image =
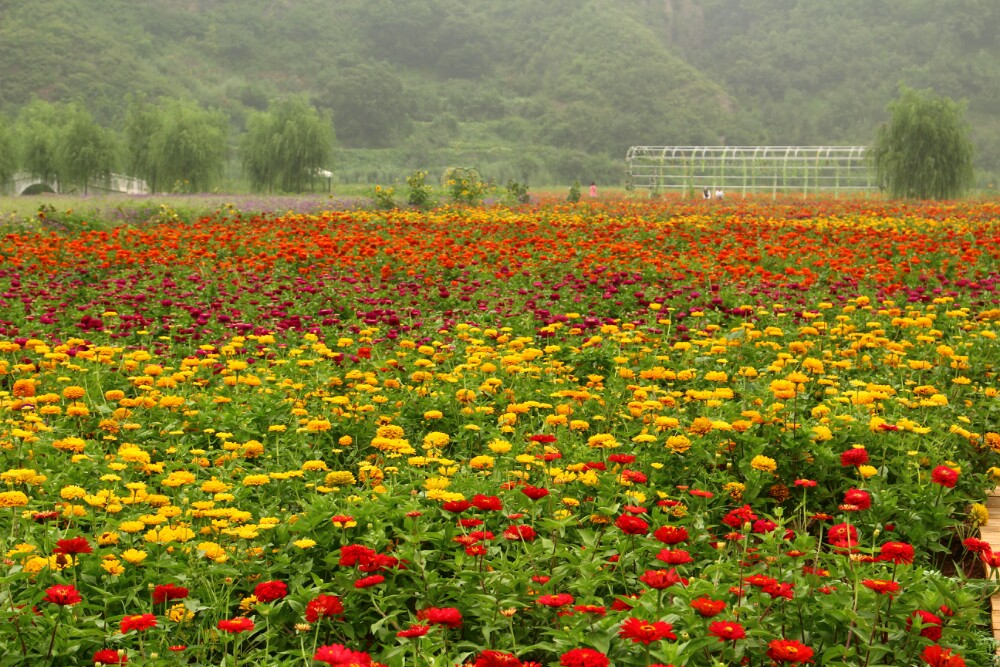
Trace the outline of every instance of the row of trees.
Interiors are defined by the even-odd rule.
[[[37,100],[23,108],[13,123],[0,119],[0,186],[18,171],[25,171],[46,181],[57,181],[63,190],[74,188],[86,192],[88,184],[105,180],[114,172],[123,171],[146,182],[152,192],[174,191],[203,192],[211,190],[221,178],[233,147],[237,148],[243,169],[254,190],[302,192],[321,168],[326,167],[335,138],[331,117],[314,109],[303,96],[273,101],[266,111],[256,111],[248,118],[246,132],[235,142],[230,141],[230,119],[220,111],[203,108],[190,100],[166,99],[153,103],[138,99],[129,100],[120,129],[103,128],[79,103],[55,104]]]

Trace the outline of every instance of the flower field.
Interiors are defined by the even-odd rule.
[[[510,666],[923,665],[992,665],[989,605],[1000,561],[977,531],[988,518],[983,502],[1000,477],[1000,206],[983,202],[925,205],[849,200],[734,204],[610,201],[573,205],[254,216],[227,207],[194,221],[93,230],[22,230],[0,237],[0,531],[5,541],[0,590],[0,666],[25,664]]]

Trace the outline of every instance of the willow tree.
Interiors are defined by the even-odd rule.
[[[14,141],[13,133],[10,125],[4,117],[0,115],[0,190],[12,178],[18,167],[18,164]]]
[[[972,164],[973,146],[969,136],[969,128],[963,117],[964,106],[930,91],[917,91],[901,85],[900,96],[889,105],[890,121],[881,126],[869,153],[879,183],[892,197],[924,199],[949,199],[963,195],[974,183],[974,173]]]
[[[63,187],[69,184],[77,185],[87,193],[90,182],[108,179],[116,166],[119,152],[117,138],[113,132],[100,126],[86,109],[75,103],[67,106],[64,112],[64,123],[58,134],[55,157]]]
[[[272,102],[266,112],[252,114],[247,123],[247,130],[240,143],[241,159],[244,170],[254,188],[272,190],[275,186],[286,192],[302,192],[324,166],[334,142],[333,126],[329,115],[320,112],[303,97],[292,97]]]

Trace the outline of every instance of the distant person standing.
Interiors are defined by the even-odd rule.
[[[719,188],[715,190],[715,198],[719,200],[723,199],[724,195],[723,189]]]
[[[589,194],[590,198],[596,198],[597,196],[597,187],[595,182],[591,182],[589,190]]]
[[[707,200],[711,199],[712,195],[710,188],[706,187],[703,191],[703,197],[706,201]]]

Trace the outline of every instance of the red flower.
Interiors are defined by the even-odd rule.
[[[259,583],[255,588],[253,594],[261,603],[266,603],[281,599],[287,596],[288,592],[288,587],[284,582],[278,581],[268,581]]]
[[[622,625],[619,632],[619,636],[626,639],[630,639],[633,643],[640,643],[647,644],[664,639],[676,640],[677,636],[672,631],[672,624],[661,621],[653,622],[630,617]]]
[[[564,593],[539,596],[537,602],[541,605],[556,608],[573,604],[574,599],[572,595]]]
[[[888,595],[892,597],[900,590],[900,586],[896,581],[884,580],[866,579],[861,582],[864,586],[876,592],[876,593]]]
[[[411,638],[420,637],[426,635],[430,629],[429,625],[413,624],[408,628],[396,632],[396,636],[402,638]]]
[[[745,582],[753,586],[761,589],[765,589],[778,583],[777,579],[761,574],[754,574],[745,578]]]
[[[964,539],[963,544],[970,552],[977,553],[992,553],[992,548],[989,542],[973,537]]]
[[[472,507],[472,502],[464,500],[460,501],[450,501],[443,503],[442,508],[446,511],[454,513],[460,513]]]
[[[381,575],[372,575],[357,580],[353,583],[355,588],[360,589],[371,587],[382,583],[385,581],[385,577]]]
[[[784,663],[803,663],[811,661],[814,651],[807,646],[795,640],[778,639],[769,642],[767,654],[773,661]]]
[[[751,511],[750,505],[745,505],[740,508],[735,509],[731,511],[722,519],[722,523],[733,528],[739,529],[746,523],[751,523],[759,517]]]
[[[866,491],[858,489],[851,489],[845,492],[844,500],[844,504],[839,508],[846,511],[860,511],[870,509],[871,505],[871,495]]]
[[[943,622],[941,618],[930,612],[922,610],[915,610],[907,621],[907,630],[910,630],[915,619],[919,621],[921,628],[919,634],[933,642],[937,642],[941,639]]]
[[[688,551],[679,549],[675,550],[661,549],[655,558],[669,565],[680,565],[692,562],[693,560]]]
[[[125,634],[132,630],[143,631],[157,626],[157,620],[155,615],[150,613],[144,613],[146,614],[125,616],[120,623],[120,633]]]
[[[952,654],[951,650],[945,649],[936,644],[926,647],[920,657],[931,667],[967,667],[964,660],[959,654]]]
[[[639,580],[654,589],[664,589],[679,583],[686,586],[687,580],[679,576],[673,567],[669,570],[647,570],[644,574],[639,577]]]
[[[598,651],[588,648],[576,648],[563,653],[560,658],[560,665],[563,667],[608,667],[609,661],[606,655]]]
[[[622,479],[626,481],[641,484],[645,484],[648,480],[647,476],[643,473],[639,471],[628,469],[621,471]]]
[[[531,542],[537,537],[537,533],[531,526],[525,525],[511,525],[504,531],[503,535],[505,539],[513,541],[520,541]]]
[[[71,585],[55,585],[45,590],[47,594],[43,597],[43,601],[63,606],[70,606],[82,602],[82,598],[77,589]]]
[[[867,451],[862,447],[860,448],[853,448],[846,451],[841,454],[840,461],[843,467],[855,466],[856,467],[868,463],[869,457]]]
[[[842,523],[831,526],[827,534],[828,541],[839,546],[846,542],[846,547],[856,546],[858,542],[858,533],[856,527],[851,524]]]
[[[53,554],[61,554],[70,555],[77,554],[92,553],[93,549],[85,537],[74,537],[72,538],[61,539],[57,541],[56,546],[53,550]]]
[[[311,623],[314,623],[321,618],[335,618],[341,616],[344,611],[342,604],[338,596],[321,594],[307,603],[305,613],[306,620]]]
[[[793,599],[794,595],[794,591],[793,590],[794,584],[785,582],[780,583],[775,583],[767,586],[762,589],[764,593],[768,594],[773,599],[780,597],[783,597],[787,599]]]
[[[462,624],[462,614],[457,608],[449,607],[442,608],[430,607],[418,612],[418,619],[434,625],[443,625],[450,628],[459,628]]]
[[[625,535],[645,535],[649,530],[649,524],[644,520],[636,516],[625,514],[618,516],[615,524]]]
[[[658,528],[653,532],[653,537],[659,541],[669,545],[677,544],[685,541],[689,538],[689,534],[686,528],[677,526],[666,525]]]
[[[723,621],[716,621],[710,623],[708,627],[708,634],[719,638],[720,642],[731,641],[735,641],[746,637],[745,629],[738,623]]]
[[[948,488],[952,488],[956,485],[959,475],[955,470],[947,466],[942,465],[933,469],[931,473],[931,480],[932,482]]]
[[[534,442],[538,443],[547,444],[555,442],[557,438],[553,435],[547,434],[537,434],[529,437],[528,440]]]
[[[624,454],[613,454],[608,457],[608,459],[610,462],[627,465],[634,462],[638,458],[634,455]]]
[[[532,500],[538,500],[550,494],[547,488],[531,486],[529,485],[522,488],[521,492],[526,496]]]
[[[912,564],[914,559],[915,551],[911,545],[901,542],[890,541],[882,545],[880,552],[880,559],[884,561],[889,561],[895,564]]]
[[[344,667],[365,666],[371,664],[371,658],[367,653],[355,651],[348,649],[345,646],[338,644],[332,645],[325,645],[318,648],[313,657],[313,661],[323,662],[333,667]]]
[[[108,665],[121,664],[127,663],[127,655],[123,652],[120,656],[117,650],[111,649],[102,649],[95,652],[92,659],[94,664]]]
[[[190,592],[186,587],[178,586],[172,583],[166,583],[168,584],[156,585],[152,595],[153,603],[158,604],[163,603],[169,600],[175,600],[187,598]]]
[[[484,511],[498,511],[502,510],[502,503],[500,498],[496,496],[489,496],[478,494],[473,497],[472,504],[478,509]]]
[[[602,617],[606,616],[606,609],[604,606],[590,605],[577,605],[572,608],[577,612],[583,614],[593,614]]]
[[[217,628],[225,632],[236,634],[253,630],[254,626],[254,622],[250,619],[243,617],[236,617],[238,618],[220,620],[217,624]]]
[[[481,652],[474,663],[474,667],[522,667],[522,663],[517,657],[512,654],[498,651],[488,650]]]
[[[726,605],[725,601],[721,600],[715,600],[705,597],[699,597],[691,602],[690,606],[696,610],[702,617],[712,617],[720,613],[725,609]]]
[[[817,486],[818,483],[816,481],[808,479],[796,479],[794,482],[794,486],[798,487],[802,487],[809,488]]]
[[[370,548],[360,545],[351,544],[341,547],[340,552],[340,556],[338,564],[343,567],[350,567],[355,565],[363,559],[370,560],[376,556],[376,552]]]

